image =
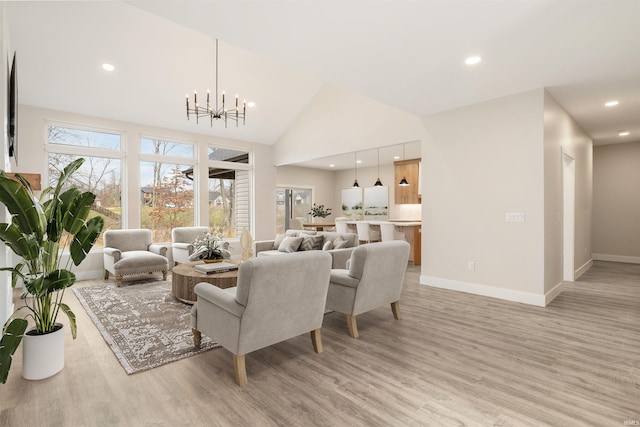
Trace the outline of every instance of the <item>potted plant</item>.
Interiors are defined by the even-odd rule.
[[[5,205],[11,216],[11,223],[0,223],[0,239],[22,260],[13,267],[1,268],[12,273],[12,287],[16,286],[18,278],[22,279],[25,289],[21,297],[23,304],[10,317],[3,328],[0,343],[0,382],[5,383],[10,369],[12,357],[24,337],[23,360],[23,376],[28,379],[46,378],[60,371],[64,365],[63,326],[56,321],[60,310],[67,315],[74,340],[77,332],[76,317],[67,304],[62,302],[65,290],[76,282],[75,274],[70,271],[71,263],[77,266],[84,260],[103,228],[105,223],[101,216],[88,217],[96,195],[90,192],[81,192],[77,187],[65,188],[70,177],[84,162],[84,158],[79,158],[65,167],[56,184],[45,188],[37,198],[29,183],[17,173],[17,181],[9,178],[4,171],[0,171],[0,203]],[[30,347],[32,337],[35,342],[56,340],[58,351],[62,350],[62,357],[49,349],[39,354]],[[61,269],[61,263],[63,248],[69,247],[70,258]],[[28,319],[32,320],[34,325],[27,333]]]
[[[227,252],[228,242],[224,242],[220,234],[212,234],[210,231],[200,237],[196,237],[193,244],[194,248],[194,251],[190,258],[195,260],[198,259],[203,260],[205,263],[210,262],[221,262],[225,257],[225,252]]]
[[[313,218],[320,217],[324,219],[325,218],[330,215],[331,215],[332,209],[330,208],[325,208],[323,204],[317,205],[314,203],[309,213]]]

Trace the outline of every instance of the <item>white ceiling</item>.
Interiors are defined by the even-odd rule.
[[[114,2],[9,2],[10,42],[18,57],[20,103],[273,145],[326,81],[420,116],[543,87],[572,115],[597,144],[640,140],[640,56],[636,50],[640,39],[640,0],[565,1],[525,0],[336,1],[308,0],[286,1],[216,1],[170,0]],[[258,104],[248,111],[246,127],[224,129],[223,125],[187,122],[184,109],[184,95],[196,89],[202,94],[214,85],[214,40],[220,38],[219,88]],[[483,61],[473,68],[463,64],[469,55],[482,55]],[[99,66],[106,61],[114,63],[116,71],[108,75]],[[602,105],[611,98],[621,101],[614,109]],[[619,130],[629,130],[630,137],[619,138]]]

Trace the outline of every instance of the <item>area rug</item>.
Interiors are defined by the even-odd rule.
[[[209,338],[203,335],[200,349],[194,348],[190,322],[190,306],[179,301],[171,294],[171,281],[156,281],[151,283],[129,282],[119,289],[114,283],[72,289],[78,299],[127,373],[131,374],[143,371],[206,351],[220,346]]]

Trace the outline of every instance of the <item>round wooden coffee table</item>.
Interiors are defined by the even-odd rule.
[[[202,282],[206,282],[223,289],[236,286],[238,269],[221,273],[204,274],[197,271],[193,268],[195,265],[205,263],[202,261],[184,263],[173,267],[172,272],[172,292],[177,299],[188,304],[195,304],[197,297],[194,291],[195,285]],[[241,260],[226,260],[224,261],[240,265]]]

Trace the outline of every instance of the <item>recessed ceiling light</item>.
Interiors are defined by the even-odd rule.
[[[396,160],[400,159],[400,156],[395,156],[393,157],[395,161]]]
[[[605,106],[608,107],[617,106],[619,103],[619,101],[615,100],[607,102],[606,101]]]
[[[329,167],[333,168],[334,166],[335,168],[335,164],[330,164]]]
[[[109,63],[104,63],[103,65],[102,63],[102,67],[105,71],[109,71],[110,72],[115,70],[115,66]]]
[[[247,101],[247,106],[251,108],[254,107],[255,107],[256,104],[254,103],[256,102],[250,101],[248,103]]]
[[[468,65],[475,65],[481,62],[482,60],[483,59],[479,56],[471,56],[465,60],[465,64]]]
[[[631,133],[628,131],[621,131],[617,134],[620,136],[627,136]]]
[[[363,162],[361,160],[357,160],[358,165],[359,164]]]

